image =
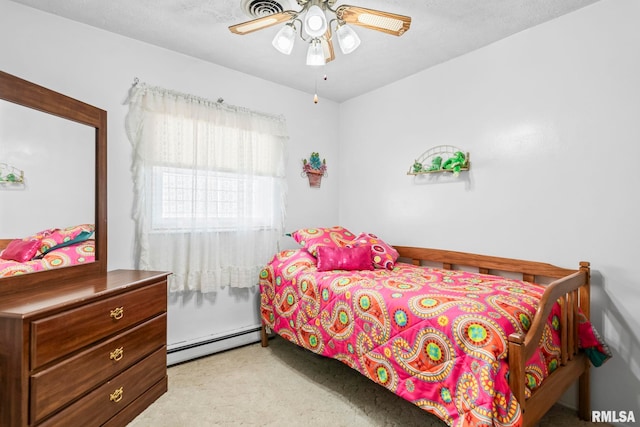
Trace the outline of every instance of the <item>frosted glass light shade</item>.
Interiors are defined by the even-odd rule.
[[[304,29],[307,34],[312,37],[318,37],[323,35],[327,30],[327,22],[326,17],[323,11],[320,7],[316,5],[312,5],[308,10],[305,16],[304,21]]]
[[[281,28],[278,32],[274,38],[272,44],[277,50],[286,55],[290,54],[293,48],[294,43],[296,34],[291,24],[288,24]]]
[[[320,66],[325,65],[325,58],[321,43],[318,39],[315,39],[310,43],[307,54],[306,64],[310,66]]]
[[[348,54],[352,52],[358,48],[361,42],[360,38],[354,30],[350,26],[344,25],[340,25],[336,31],[337,36],[339,45],[343,54]]]

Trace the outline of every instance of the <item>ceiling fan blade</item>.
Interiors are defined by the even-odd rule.
[[[402,35],[409,29],[411,22],[411,17],[370,9],[355,6],[343,5],[336,9],[336,14],[339,19],[347,23],[360,26],[398,36]]]
[[[335,53],[332,41],[330,37],[331,35],[328,29],[324,37],[321,38],[321,44],[324,54],[326,64],[327,63],[335,59]]]
[[[293,11],[284,11],[281,12],[261,17],[253,20],[230,26],[229,25],[229,30],[233,33],[242,35],[273,26],[290,20],[298,15],[298,13]]]

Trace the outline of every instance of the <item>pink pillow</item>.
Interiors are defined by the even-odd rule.
[[[333,247],[320,245],[317,249],[317,267],[318,271],[338,270],[373,270],[374,268],[372,261],[372,252],[370,246],[348,247]]]
[[[355,247],[367,245],[371,247],[372,257],[374,265],[377,268],[391,270],[393,269],[400,254],[393,247],[387,244],[375,235],[370,233],[362,233],[357,236],[354,242],[349,245]]]
[[[30,261],[36,254],[42,242],[38,239],[28,240],[15,239],[17,240],[12,240],[0,255],[0,258],[7,260],[11,260],[19,262],[23,262]]]
[[[317,249],[319,246],[344,247],[355,239],[355,235],[345,228],[340,226],[336,226],[329,228],[314,228],[300,229],[290,234],[298,244],[300,244],[310,253],[314,256],[317,256]]]

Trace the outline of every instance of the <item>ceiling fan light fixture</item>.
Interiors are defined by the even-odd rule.
[[[337,0],[296,0],[301,9],[300,11],[289,10],[282,2],[293,2],[293,0],[241,0],[245,8],[250,7],[252,16],[261,15],[250,21],[229,26],[229,30],[233,33],[243,35],[279,24],[284,24],[272,40],[272,46],[283,54],[290,55],[296,38],[300,37],[308,46],[306,64],[313,66],[320,66],[329,63],[335,59],[334,45],[337,39],[343,54],[349,54],[358,48],[362,42],[353,27],[357,26],[401,37],[411,26],[411,17],[373,9],[349,5],[341,5],[334,10],[332,7]]]
[[[304,29],[307,34],[312,37],[318,37],[322,35],[326,32],[327,28],[327,22],[326,17],[323,11],[320,7],[316,5],[309,6],[309,8],[305,16],[304,21]]]
[[[292,51],[296,36],[295,31],[293,25],[289,23],[279,30],[272,42],[272,45],[280,52],[288,56]]]
[[[344,24],[337,27],[336,32],[337,37],[339,45],[343,54],[348,54],[352,52],[358,48],[361,42],[360,38],[354,30],[349,26]]]
[[[307,54],[306,64],[310,66],[321,66],[326,64],[324,52],[321,43],[319,39],[313,39],[310,44],[308,49]]]

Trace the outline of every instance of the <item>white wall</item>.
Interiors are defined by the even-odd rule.
[[[0,104],[0,162],[14,166],[26,173],[22,185],[0,185],[0,236],[7,238],[25,237],[50,228],[63,228],[95,221],[95,181],[86,178],[93,175],[95,170],[95,144],[87,143],[95,139],[95,128],[87,126],[2,100]],[[64,144],[65,150],[50,150],[60,144]],[[38,201],[37,205],[32,204],[34,200]]]
[[[590,261],[593,269],[593,321],[613,349],[614,358],[602,367],[592,370],[592,401],[594,410],[634,410],[637,418],[640,414],[640,277],[635,270],[640,252],[639,198],[640,172],[635,164],[640,157],[640,30],[640,2],[636,0],[605,0],[340,105],[340,163],[360,166],[340,169],[340,223],[355,232],[369,231],[394,244],[423,246],[543,261],[576,269],[580,260]],[[416,180],[406,174],[415,159],[428,148],[449,143],[470,152],[471,170],[456,180]]]
[[[338,169],[338,127],[324,125],[338,122],[338,105],[327,100],[313,105],[312,95],[294,90],[189,57],[77,23],[5,0],[0,1],[0,70],[17,76],[99,107],[108,111],[108,269],[134,268],[133,244],[134,224],[131,218],[133,195],[130,169],[131,159],[130,144],[124,132],[124,118],[128,109],[123,102],[135,77],[147,83],[215,100],[222,97],[226,103],[275,114],[282,114],[286,117],[290,136],[288,147],[288,183],[289,187],[287,229],[292,230],[303,226],[336,225],[338,216],[336,208],[338,189],[337,173],[324,180],[320,189],[311,189],[300,175],[301,159],[316,150],[327,159],[330,173]],[[259,324],[257,290],[225,290],[215,295],[171,297],[169,309],[169,346],[204,338],[222,335]],[[290,238],[283,238],[282,246],[294,244]],[[38,202],[33,200],[33,209],[38,209]]]

